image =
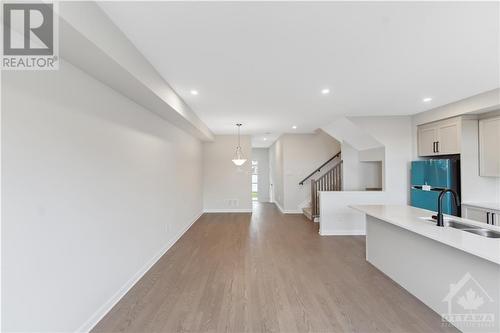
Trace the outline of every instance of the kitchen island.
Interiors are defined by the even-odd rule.
[[[446,319],[442,325],[452,324],[464,332],[500,332],[500,238],[489,238],[449,226],[438,227],[431,217],[435,212],[408,206],[374,205],[360,205],[350,207],[366,214],[366,259],[372,264]],[[500,227],[446,215],[444,222],[453,220],[456,227],[471,226],[500,232]]]

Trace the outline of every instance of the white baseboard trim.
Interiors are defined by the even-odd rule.
[[[366,235],[366,231],[363,229],[356,230],[352,230],[346,229],[348,230],[328,230],[324,231],[320,230],[319,233],[322,236],[344,236],[353,235],[351,236],[358,235]]]
[[[275,201],[273,202],[281,213],[285,213],[284,212],[282,208],[278,202]]]
[[[194,218],[189,225],[182,230],[174,237],[136,273],[107,301],[75,332],[90,332],[94,327],[125,295],[144,275],[184,234],[201,216],[204,212],[199,212]]]
[[[303,214],[303,211],[301,210],[286,210],[285,209],[284,214]]]
[[[275,204],[282,214],[301,214],[303,213],[302,210],[285,210],[276,202],[272,202]]]
[[[252,213],[252,209],[204,209],[204,213]]]
[[[309,199],[311,198],[307,199],[302,202],[298,205],[298,209],[302,210],[304,208],[310,207],[311,205],[311,199]]]

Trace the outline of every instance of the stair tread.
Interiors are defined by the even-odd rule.
[[[313,220],[312,212],[312,208],[310,207],[304,207],[306,208],[302,208],[304,214],[308,219]]]

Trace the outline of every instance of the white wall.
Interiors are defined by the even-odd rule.
[[[345,141],[341,144],[342,149],[343,171],[343,191],[364,191],[368,188],[378,187],[383,188],[384,184],[384,169],[385,151],[384,147],[363,150],[359,151]]]
[[[479,175],[479,140],[478,136],[479,132],[478,119],[463,119],[462,122],[461,163],[461,201],[465,203],[496,202],[500,202],[500,178],[490,177],[483,177]]]
[[[382,189],[382,171],[383,173],[382,165],[382,161],[371,161],[367,162],[360,162],[361,168],[361,185],[362,189]]]
[[[140,105],[151,111],[156,113],[174,125],[203,140],[213,140],[213,135],[207,127],[148,61],[141,52],[116,25],[112,22],[107,14],[101,10],[100,6],[95,1],[59,1],[59,26],[60,56]]]
[[[278,139],[269,149],[269,156],[270,178],[271,196],[270,200],[276,203],[280,208],[284,206],[284,194],[283,175],[284,171],[283,166],[283,149],[282,140]]]
[[[273,187],[274,200],[282,212],[287,213],[300,213],[302,208],[308,205],[310,200],[310,182],[306,181],[303,185],[299,185],[299,182],[326,161],[340,151],[340,143],[329,135],[321,130],[313,134],[284,134],[269,148],[270,164],[270,180]],[[329,167],[326,166],[324,172]]]
[[[283,209],[287,212],[301,212],[302,207],[307,206],[310,201],[310,182],[306,181],[303,186],[298,183],[322,164],[340,151],[340,143],[330,136],[322,131],[316,133],[312,134],[285,134],[280,139],[283,143],[283,149],[284,197],[285,197]],[[327,167],[322,171],[327,171]],[[317,175],[311,178],[317,178]]]
[[[367,187],[378,188],[384,188],[385,184],[385,149],[386,148],[382,147],[370,149],[359,151],[359,158],[361,162],[362,168],[362,184],[363,188],[369,188]]]
[[[382,117],[363,117],[349,118],[364,130],[369,133],[384,145],[385,149],[385,158],[384,163],[385,175],[384,184],[387,193],[392,196],[400,197],[402,202],[409,202],[410,165],[412,158],[412,121],[410,116],[386,116]]]
[[[190,225],[202,212],[202,197],[201,142],[173,126],[62,60],[59,71],[24,71],[2,73],[2,261],[2,331],[66,332],[89,329]]]
[[[364,215],[353,211],[347,206],[359,204],[407,204],[409,200],[409,172],[412,155],[412,119],[408,116],[385,116],[381,117],[353,117],[349,118],[358,128],[371,136],[384,145],[385,153],[384,167],[385,175],[383,191],[372,192],[362,191],[320,192],[320,234],[329,235],[362,234],[365,229]],[[344,176],[347,177],[346,170],[344,165]]]
[[[270,193],[269,178],[270,171],[269,168],[269,148],[252,148],[252,160],[258,161],[258,202],[270,202],[269,193]]]
[[[319,233],[324,236],[331,235],[365,235],[365,214],[362,213],[349,207],[351,205],[382,204],[405,204],[393,196],[388,195],[385,191],[343,191],[335,192],[320,192],[320,228]]]
[[[329,123],[322,126],[321,129],[331,136],[335,138],[340,142],[347,142],[355,149],[359,151],[364,150],[381,147],[381,143],[367,133],[359,130],[359,128],[356,124],[352,122],[350,118],[345,116],[337,116]]]
[[[251,191],[251,161],[252,157],[251,136],[241,136],[241,146],[247,162],[240,167],[235,166],[232,161],[238,141],[237,136],[233,135],[218,135],[213,142],[203,142],[203,205],[206,212],[252,212]]]
[[[451,103],[414,115],[413,120],[414,124],[417,125],[457,116],[473,112],[484,112],[494,110],[500,108],[500,88],[498,88],[493,90],[485,92]]]
[[[360,177],[361,167],[359,161],[359,151],[357,150],[348,143],[344,141],[341,145],[342,156],[343,164],[343,176],[342,181],[343,187],[343,191],[359,191],[363,190],[361,187],[361,181]]]

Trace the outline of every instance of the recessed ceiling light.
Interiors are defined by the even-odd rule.
[[[294,125],[293,124],[292,129],[297,129],[297,127],[298,126]]]
[[[423,102],[427,102],[425,103],[432,101],[432,98],[430,97],[426,97],[428,98],[424,98],[423,101]]]
[[[267,141],[267,138],[263,138],[264,141]]]
[[[330,93],[330,89],[326,88],[325,88],[321,90],[321,93],[325,95]]]
[[[193,95],[197,95],[200,93],[196,90],[192,90],[189,92]]]

